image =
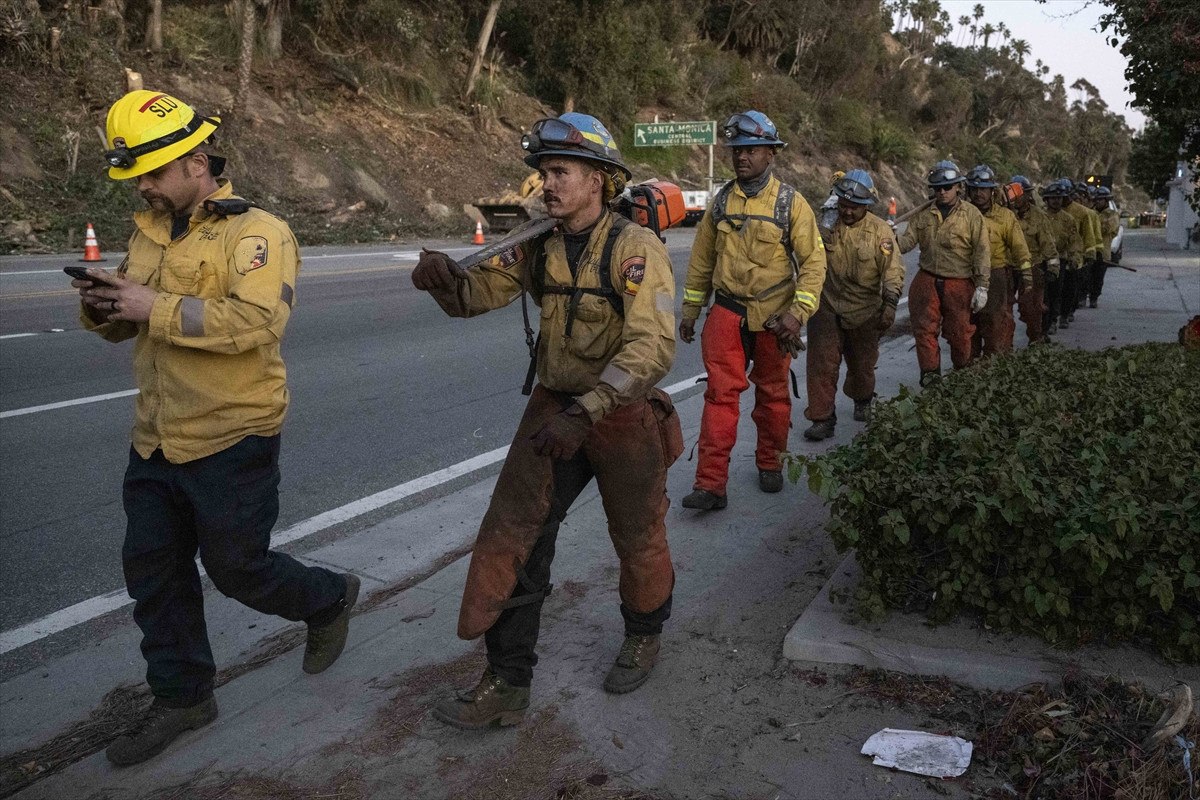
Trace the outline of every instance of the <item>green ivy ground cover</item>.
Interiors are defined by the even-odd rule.
[[[851,443],[819,458],[789,457],[792,480],[806,473],[810,488],[830,504],[829,531],[839,551],[854,549],[864,574],[855,596],[858,613],[876,619],[889,607],[923,611],[936,623],[966,612],[990,627],[1036,634],[1059,644],[1130,640],[1152,643],[1167,658],[1200,662],[1200,352],[1169,344],[1145,344],[1095,353],[1045,346],[977,364],[916,395],[903,387],[897,398],[878,405],[868,429]]]

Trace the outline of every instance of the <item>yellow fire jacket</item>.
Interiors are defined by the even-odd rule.
[[[746,307],[749,331],[762,331],[766,320],[774,314],[789,312],[803,324],[811,317],[818,305],[826,270],[826,255],[815,216],[806,200],[796,191],[790,210],[789,229],[785,232],[773,220],[781,181],[773,174],[765,187],[750,199],[735,181],[727,198],[726,219],[716,222],[709,207],[698,225],[686,277],[682,313],[684,320],[696,320],[714,290],[727,294]],[[795,259],[794,267],[783,242],[785,233],[789,238]]]
[[[944,220],[935,205],[915,216],[899,239],[901,254],[920,246],[919,268],[939,277],[972,279],[976,287],[988,287],[990,279],[990,245],[982,214],[970,203],[959,200]]]
[[[1047,213],[1035,205],[1030,204],[1024,216],[1018,216],[1018,220],[1030,251],[1032,261],[1036,264],[1044,265],[1051,260],[1059,258],[1059,253],[1054,239],[1054,235]]]
[[[1078,220],[1064,208],[1058,211],[1047,209],[1047,218],[1054,236],[1055,246],[1064,265],[1074,268],[1081,265],[1083,254],[1083,242],[1080,232]]]
[[[132,437],[134,449],[146,459],[159,447],[171,463],[184,463],[224,450],[249,435],[273,435],[281,430],[289,399],[280,342],[291,311],[300,263],[297,243],[287,223],[260,209],[224,217],[198,208],[191,216],[186,234],[172,241],[170,213],[145,210],[134,215],[136,229],[117,274],[159,291],[148,323],[109,322],[85,305],[80,309],[82,325],[113,342],[134,338],[134,377],[139,391]],[[208,199],[220,200],[234,197],[232,185],[225,180]]]
[[[606,211],[593,229],[573,280],[561,234],[556,230],[540,248],[526,243],[468,271],[451,294],[432,293],[441,307],[453,317],[472,317],[510,304],[527,288],[541,310],[540,342],[537,353],[537,380],[548,389],[574,395],[595,422],[616,408],[647,397],[654,385],[670,371],[675,351],[674,279],[667,249],[649,229],[629,223],[616,239],[610,264],[600,264],[605,242],[616,215]],[[623,317],[606,297],[582,293],[568,327],[571,295],[542,291],[535,281],[533,263],[544,252],[543,287],[600,289],[600,269],[608,269],[612,286],[623,303]]]
[[[1077,202],[1073,202],[1064,209],[1076,220],[1081,242],[1081,259],[1085,261],[1094,259],[1099,252],[1102,245],[1100,237],[1099,219],[1095,211],[1087,208]]]
[[[848,226],[839,221],[833,229],[827,251],[827,271],[820,302],[838,316],[841,326],[847,329],[857,328],[866,323],[880,311],[885,295],[899,300],[903,287],[905,273],[894,233],[888,224],[869,212],[856,224]]]
[[[1030,251],[1021,228],[1014,213],[1008,209],[993,203],[988,212],[983,214],[989,238],[990,264],[992,269],[1012,267],[1024,272],[1031,269],[1032,264]]]
[[[1116,210],[1109,208],[1098,213],[1100,218],[1102,243],[1102,255],[1105,261],[1112,262],[1112,242],[1119,231],[1120,223],[1120,217]]]

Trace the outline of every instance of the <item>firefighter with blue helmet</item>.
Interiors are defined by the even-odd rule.
[[[898,241],[902,254],[920,247],[919,269],[909,288],[909,305],[922,387],[941,376],[939,332],[950,344],[952,365],[957,369],[968,365],[972,357],[972,338],[976,329],[971,315],[982,310],[988,301],[991,272],[989,242],[982,214],[972,204],[962,202],[961,185],[967,180],[954,162],[945,159],[936,163],[928,173],[927,182],[933,196],[932,206],[913,217]]]
[[[1016,215],[1031,254],[1033,287],[1015,298],[1010,291],[1010,299],[1015,299],[1018,305],[1021,321],[1025,324],[1028,341],[1032,345],[1047,341],[1044,326],[1047,284],[1051,280],[1057,281],[1060,265],[1058,253],[1050,221],[1046,213],[1033,202],[1033,184],[1025,175],[1013,175],[1005,187],[1005,196],[1009,207]]]
[[[999,187],[994,170],[981,163],[967,173],[966,182],[970,201],[983,215],[988,234],[991,272],[989,281],[988,302],[978,314],[978,320],[973,341],[974,356],[1003,354],[1012,351],[1015,329],[1012,306],[1012,294],[1023,295],[1033,288],[1032,264],[1030,252],[1023,232],[1014,212],[995,202],[995,192]]]
[[[726,508],[730,454],[736,440],[741,394],[752,383],[756,386],[753,418],[757,427],[756,463],[760,491],[774,493],[783,488],[780,454],[786,450],[791,414],[788,380],[791,360],[802,347],[800,330],[817,309],[825,272],[825,253],[815,214],[800,193],[775,175],[772,168],[776,154],[786,146],[772,120],[755,109],[729,116],[720,130],[736,177],[719,191],[698,226],[687,272],[679,333],[684,343],[694,342],[696,321],[711,297],[715,298],[702,329],[701,350],[708,378],[699,439],[698,464],[692,493],[683,499],[682,506],[700,511]]]
[[[869,211],[880,200],[872,178],[865,170],[855,169],[848,172],[833,185],[838,201],[838,220],[830,233],[826,251],[827,269],[818,309],[809,322],[809,338],[806,356],[806,376],[808,405],[804,414],[813,424],[803,432],[806,439],[817,441],[833,436],[836,420],[834,405],[841,362],[846,361],[847,375],[842,390],[854,403],[854,420],[866,422],[875,393],[875,372],[881,335],[893,325],[905,275],[895,235],[889,223]]]
[[[1066,203],[1072,188],[1070,181],[1054,180],[1041,190],[1060,263],[1060,270],[1057,276],[1048,275],[1045,296],[1046,313],[1044,317],[1043,330],[1047,336],[1054,335],[1060,327],[1068,327],[1073,314],[1073,305],[1078,275],[1078,266],[1082,259],[1084,246],[1078,220],[1066,210]]]
[[[517,723],[528,709],[542,605],[550,590],[550,569],[559,527],[576,498],[595,478],[608,518],[609,533],[620,563],[619,596],[626,637],[602,685],[610,693],[631,692],[647,680],[658,658],[660,631],[670,614],[674,576],[665,528],[667,469],[683,449],[680,425],[669,396],[655,385],[672,367],[675,346],[674,279],[666,248],[655,234],[608,209],[631,176],[611,135],[597,118],[578,112],[538,121],[522,139],[526,163],[540,171],[547,214],[561,222],[553,232],[515,246],[477,267],[463,269],[444,253],[425,251],[411,277],[415,288],[429,292],[450,317],[471,317],[508,305],[528,292],[540,309],[541,326],[532,366],[538,379],[513,440],[474,545],[459,614],[458,635],[464,639],[485,638],[488,665],[475,687],[435,706],[435,718],[465,730]]]

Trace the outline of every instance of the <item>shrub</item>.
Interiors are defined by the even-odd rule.
[[[1076,643],[1100,639],[1148,639],[1168,657],[1200,661],[1200,572],[1196,545],[1200,538],[1200,353],[1173,345],[1149,344],[1092,353],[1043,346],[953,373],[936,387],[916,396],[903,387],[897,399],[878,405],[868,430],[851,444],[819,458],[792,458],[789,473],[794,480],[807,471],[809,486],[831,504],[829,531],[839,550],[854,549],[864,574],[856,593],[857,611],[872,618],[888,607],[925,611],[935,623],[967,610],[992,627],[1036,633],[1053,642]]]
[[[872,129],[869,156],[876,168],[884,163],[900,167],[908,166],[914,159],[918,145],[914,136],[907,130],[885,120],[877,120],[872,123]]]

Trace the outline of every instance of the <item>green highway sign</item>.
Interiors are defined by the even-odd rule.
[[[635,124],[634,141],[635,146],[715,145],[716,141],[716,121],[695,121],[693,122],[673,122],[639,123]]]

